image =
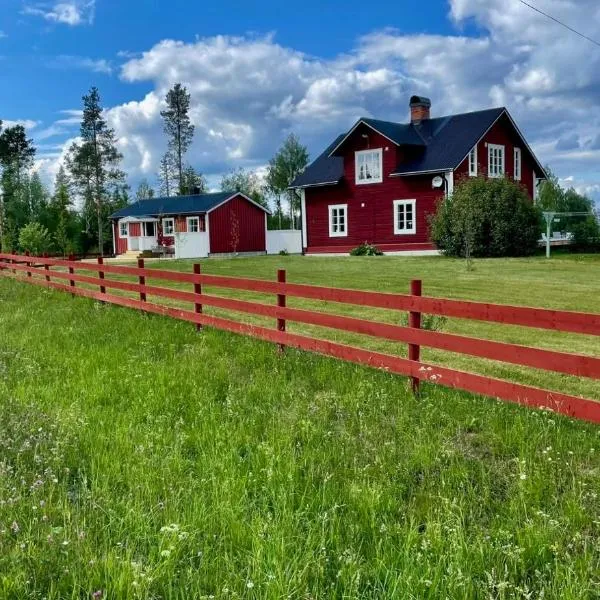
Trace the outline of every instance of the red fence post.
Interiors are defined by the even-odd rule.
[[[285,269],[278,269],[277,274],[277,281],[280,283],[286,283],[286,273]],[[277,307],[286,307],[286,295],[281,293],[277,295]],[[278,317],[277,322],[277,327],[278,331],[282,332],[286,332],[286,320]],[[285,346],[284,344],[279,344],[279,350],[282,351],[284,350]]]
[[[194,282],[194,293],[200,297],[202,293],[202,286],[200,282]],[[194,263],[193,268],[193,272],[196,276],[201,274],[201,265],[198,263]],[[203,312],[202,303],[196,302],[194,306],[195,313],[200,314]],[[196,328],[199,332],[202,328],[202,323],[197,323]]]
[[[68,259],[69,263],[73,263],[74,261],[74,255],[70,254]],[[69,274],[74,274],[74,268],[70,265],[68,269]],[[75,287],[75,281],[71,279],[69,282],[70,287],[73,288]],[[72,292],[72,296],[75,296],[74,292]]]
[[[140,258],[137,262],[137,265],[139,269],[144,269],[144,259]],[[145,302],[146,300],[146,294],[144,290],[143,292],[141,287],[140,294],[140,301]],[[141,275],[139,275],[139,285],[141,286],[145,286],[145,276]]]
[[[102,268],[103,263],[104,265],[103,257],[98,255],[97,260],[99,267],[98,273],[100,281],[105,279],[105,274],[103,269]],[[105,295],[106,291],[106,287],[101,284],[100,287],[100,293]],[[104,303],[104,300],[100,302]]]
[[[27,270],[26,272],[28,277],[30,278],[32,275],[29,269],[31,265],[31,263],[28,259],[26,262]],[[30,256],[30,252],[27,250],[26,252],[25,250],[25,254],[28,258]]]
[[[421,313],[417,311],[409,311],[409,317],[408,326],[412,328],[419,329],[421,328]],[[408,349],[408,358],[413,361],[420,361],[420,346],[417,344],[409,344]],[[421,296],[422,292],[422,280],[411,280],[410,285],[410,293],[414,296]],[[416,395],[419,391],[420,380],[416,377],[412,377],[412,390]]]
[[[45,277],[46,282],[50,282],[49,269],[49,264],[45,263],[44,265],[44,269],[46,272],[47,273]],[[47,252],[43,255],[46,260],[48,258],[48,254]]]

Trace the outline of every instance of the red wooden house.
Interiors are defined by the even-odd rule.
[[[300,190],[302,210],[303,250],[309,254],[330,253],[345,253],[363,242],[375,244],[385,252],[436,253],[435,248],[429,239],[428,216],[435,212],[437,203],[453,190],[454,184],[459,178],[480,175],[488,177],[509,177],[521,182],[534,202],[538,181],[545,178],[544,170],[506,109],[498,108],[435,118],[430,117],[430,100],[414,95],[410,100],[411,122],[405,124],[362,118],[346,133],[339,136],[292,184],[291,188]]]
[[[114,253],[136,255],[143,251],[164,248],[170,249],[176,258],[194,258],[218,254],[241,253],[266,253],[267,209],[241,193],[220,192],[208,194],[154,198],[139,201],[127,206],[111,215],[112,222]]]

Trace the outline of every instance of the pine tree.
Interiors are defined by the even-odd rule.
[[[189,115],[190,101],[190,95],[185,87],[178,83],[166,94],[167,109],[161,111],[161,115],[164,121],[163,125],[165,133],[169,136],[169,148],[174,160],[178,183],[178,192],[181,196],[186,193],[184,185],[184,163],[183,158],[192,141],[194,132],[194,126],[191,122]]]
[[[235,192],[239,192],[244,194],[263,206],[268,209],[268,204],[264,197],[263,190],[258,177],[253,171],[247,171],[241,168],[231,170],[228,174],[222,176],[221,183],[221,187],[222,191]]]
[[[158,174],[157,172],[157,177],[159,185],[160,194],[163,196],[169,197],[172,190],[172,183],[174,179],[174,171],[173,158],[170,152],[166,152],[161,159]]]
[[[55,180],[54,194],[51,200],[49,208],[54,229],[52,233],[54,241],[57,247],[65,257],[73,248],[74,244],[72,237],[75,219],[71,211],[72,202],[69,193],[69,182],[64,168],[61,164]]]
[[[183,194],[204,194],[207,190],[207,182],[205,177],[201,173],[197,173],[193,167],[188,165],[183,169]]]
[[[97,88],[92,87],[87,95],[83,96],[84,107],[80,133],[82,141],[80,145],[76,144],[70,165],[74,168],[73,178],[83,184],[87,196],[91,196],[96,213],[98,244],[98,250],[101,256],[104,252],[104,228],[107,215],[104,206],[111,191],[124,183],[125,176],[119,167],[122,157],[116,146],[116,142],[114,130],[108,127],[103,115],[100,96]],[[90,198],[86,196],[85,200],[89,202]]]

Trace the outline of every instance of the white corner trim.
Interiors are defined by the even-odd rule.
[[[301,217],[302,239],[302,249],[307,248],[308,244],[307,243],[307,223],[306,206],[305,189],[300,189],[301,203]]]
[[[451,171],[445,174],[445,175],[447,182],[447,197],[451,196],[453,194],[454,186],[454,171]]]

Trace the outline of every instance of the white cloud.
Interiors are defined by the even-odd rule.
[[[12,127],[18,125],[22,125],[25,129],[30,130],[36,128],[40,123],[39,121],[28,119],[21,119],[19,120],[2,120],[3,126],[5,128]]]
[[[46,2],[26,5],[23,10],[24,14],[32,15],[41,17],[50,22],[65,24],[71,26],[76,26],[85,24],[89,25],[93,23],[95,15],[95,0],[66,0],[66,1],[50,3]]]
[[[518,2],[491,3],[487,0],[451,0],[449,17],[459,31],[474,21],[479,35],[406,35],[394,30],[376,31],[359,39],[353,51],[327,59],[313,57],[277,43],[272,36],[250,37],[213,36],[188,43],[165,39],[139,55],[124,55],[121,77],[124,82],[144,82],[151,90],[142,98],[108,109],[107,118],[116,131],[125,158],[124,165],[134,183],[142,177],[152,178],[166,146],[160,115],[165,94],[176,81],[183,82],[192,95],[191,115],[197,130],[187,159],[216,182],[221,173],[233,167],[259,168],[267,162],[288,132],[295,131],[314,156],[361,115],[403,121],[408,117],[408,97],[414,93],[431,96],[433,116],[502,105],[508,107],[543,163],[550,163],[560,176],[573,176],[580,186],[595,186],[600,180],[600,54],[594,46]],[[545,0],[544,9],[591,36],[600,28],[600,7],[596,0]]]
[[[50,67],[62,69],[78,69],[87,70],[95,73],[99,73],[108,75],[112,74],[113,69],[109,61],[105,59],[93,59],[89,57],[76,56],[72,55],[60,55],[53,58],[47,63]]]

